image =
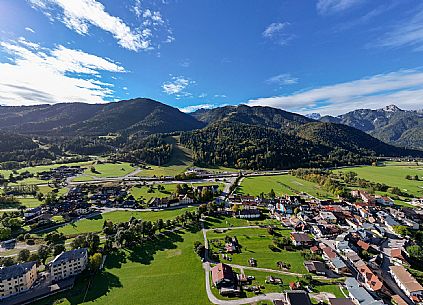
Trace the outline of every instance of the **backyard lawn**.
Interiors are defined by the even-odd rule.
[[[241,184],[237,189],[237,193],[257,196],[262,193],[268,194],[273,189],[278,197],[279,196],[286,194],[292,195],[302,193],[306,193],[322,199],[327,198],[333,198],[332,194],[324,190],[317,184],[312,182],[306,181],[288,174],[283,175],[251,177],[244,178],[241,183]]]
[[[267,229],[235,229],[229,230],[223,233],[218,233],[214,231],[210,231],[206,234],[211,248],[216,253],[220,248],[219,244],[224,245],[225,236],[236,236],[241,247],[241,253],[231,254],[232,260],[230,263],[247,266],[249,265],[249,259],[253,258],[257,260],[257,267],[262,268],[268,268],[277,270],[276,262],[281,261],[291,264],[291,268],[287,271],[295,273],[306,274],[307,272],[303,264],[304,260],[300,252],[295,250],[291,251],[282,250],[279,252],[274,252],[267,247],[272,243],[272,236],[268,234]],[[277,230],[277,232],[285,236],[289,235],[290,230],[283,229]],[[228,261],[221,259],[223,263],[228,262]]]

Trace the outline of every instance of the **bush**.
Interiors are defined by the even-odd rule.
[[[274,245],[272,244],[271,244],[268,246],[271,251],[276,252],[281,252],[281,250]]]

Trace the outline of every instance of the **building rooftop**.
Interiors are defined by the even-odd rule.
[[[329,300],[329,304],[332,305],[355,305],[355,304],[351,299],[347,298],[330,298]]]
[[[33,268],[33,266],[37,263],[34,261],[30,262],[29,262],[18,264],[17,264],[7,267],[0,268],[0,281],[16,277],[19,277],[23,275]]]
[[[298,304],[305,305],[312,305],[311,301],[308,295],[305,291],[299,290],[295,290],[293,291],[287,291],[286,294],[286,299],[288,303],[288,304],[293,305],[300,305]]]
[[[85,256],[87,256],[87,249],[85,248],[79,248],[81,249],[76,249],[64,252],[63,252],[57,256],[55,258],[52,262],[52,266],[58,265],[64,262],[72,260],[76,260],[81,258]]]
[[[390,267],[391,271],[406,288],[408,290],[411,292],[418,291],[423,291],[423,286],[417,282],[417,280],[402,266],[392,266]]]

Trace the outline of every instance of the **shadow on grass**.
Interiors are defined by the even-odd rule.
[[[127,256],[127,259],[133,262],[137,262],[142,264],[149,265],[154,259],[154,255],[159,251],[163,251],[171,249],[176,249],[177,247],[176,243],[181,242],[184,240],[182,237],[183,232],[175,231],[162,236],[159,238],[155,238],[146,242],[139,246],[137,246],[130,250]]]
[[[91,302],[101,297],[106,295],[114,288],[118,288],[123,287],[118,277],[115,275],[108,272],[103,272],[92,277],[93,276],[78,277],[74,287],[68,291],[62,292],[33,303],[37,305],[52,305],[60,303],[66,300],[73,305],[80,304],[86,302]]]

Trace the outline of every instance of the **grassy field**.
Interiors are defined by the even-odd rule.
[[[98,305],[113,304],[127,305],[138,304],[161,305],[167,304],[178,305],[204,305],[209,304],[205,289],[205,278],[199,257],[193,252],[193,244],[195,240],[202,241],[202,233],[177,232],[168,235],[167,237],[153,243],[148,242],[133,250],[123,250],[117,254],[108,255],[106,262],[105,270],[93,279],[93,284],[89,285],[88,280],[80,281],[71,291],[61,294],[38,303],[43,305],[52,304],[94,304]]]
[[[209,229],[212,228],[225,228],[245,226],[264,225],[272,225],[281,227],[281,223],[274,219],[266,219],[268,218],[251,220],[237,218],[233,217],[225,217],[221,216],[217,217],[207,216],[205,223],[204,221],[205,228]]]
[[[408,193],[412,194],[417,197],[423,197],[423,166],[401,165],[393,165],[396,163],[389,163],[388,165],[375,167],[376,166],[368,166],[348,168],[337,170],[342,172],[351,171],[357,173],[359,177],[371,181],[376,182],[383,183],[391,187],[397,186],[402,190]],[[405,179],[406,175],[419,176],[421,181],[409,180]]]
[[[305,274],[307,272],[303,264],[304,259],[299,251],[291,251],[281,250],[281,252],[274,252],[267,247],[272,243],[272,236],[268,233],[266,229],[235,229],[220,233],[210,231],[207,233],[207,237],[214,252],[218,252],[219,248],[218,244],[224,244],[225,235],[236,236],[241,246],[241,253],[233,254],[231,263],[240,265],[249,266],[248,261],[251,257],[257,260],[257,267],[264,268],[277,269],[276,262],[281,261],[291,264],[290,272]],[[283,229],[277,231],[283,235],[289,235],[290,230]],[[217,240],[219,242],[213,242]],[[222,262],[226,262],[224,259]]]
[[[178,136],[171,136],[173,137],[168,137],[164,140],[169,144],[172,144],[174,148],[173,153],[171,159],[168,163],[161,166],[150,166],[150,169],[143,170],[137,175],[140,176],[153,177],[170,176],[174,176],[181,173],[185,172],[188,168],[192,166],[192,152],[188,149],[180,145]]]
[[[165,219],[172,219],[188,210],[194,211],[196,209],[193,207],[179,209],[153,212],[120,211],[115,211],[107,213],[102,214],[93,218],[87,219],[83,219],[71,224],[66,225],[57,229],[57,231],[62,233],[66,235],[72,235],[85,233],[92,232],[99,232],[102,230],[103,224],[105,220],[111,220],[116,223],[121,222],[128,221],[132,216],[141,219],[151,221],[155,221],[160,218]]]
[[[158,185],[154,185],[153,188],[153,192],[149,193],[149,186],[135,186],[131,188],[130,192],[134,197],[134,198],[138,199],[142,198],[147,204],[149,202],[151,198],[156,198],[154,197],[162,198],[167,197],[175,193],[176,191],[177,184],[161,184],[164,188],[164,190],[159,191],[157,188]],[[192,183],[193,186],[207,185],[218,184],[220,187],[220,189],[223,189],[223,184],[221,183]]]
[[[153,186],[153,192],[149,193],[149,186],[135,186],[131,188],[130,193],[132,195],[133,195],[135,199],[143,199],[147,204],[151,199],[156,197],[161,198],[167,197],[173,194],[176,190],[176,185],[178,184],[161,184],[164,188],[164,190],[158,191],[157,186]]]
[[[247,194],[257,196],[262,192],[268,194],[273,189],[277,196],[287,194],[291,195],[298,194],[303,192],[322,199],[327,198],[332,199],[333,195],[324,190],[317,184],[297,178],[291,175],[285,174],[287,175],[264,176],[254,177],[248,177],[243,179],[240,186],[237,188],[237,192],[241,194]]]
[[[87,168],[84,172],[84,174],[89,176],[96,177],[119,177],[124,176],[131,173],[131,172],[135,171],[136,168],[132,167],[130,163],[124,162],[119,162],[115,163],[106,163],[94,164],[95,172],[91,172],[91,166]]]

